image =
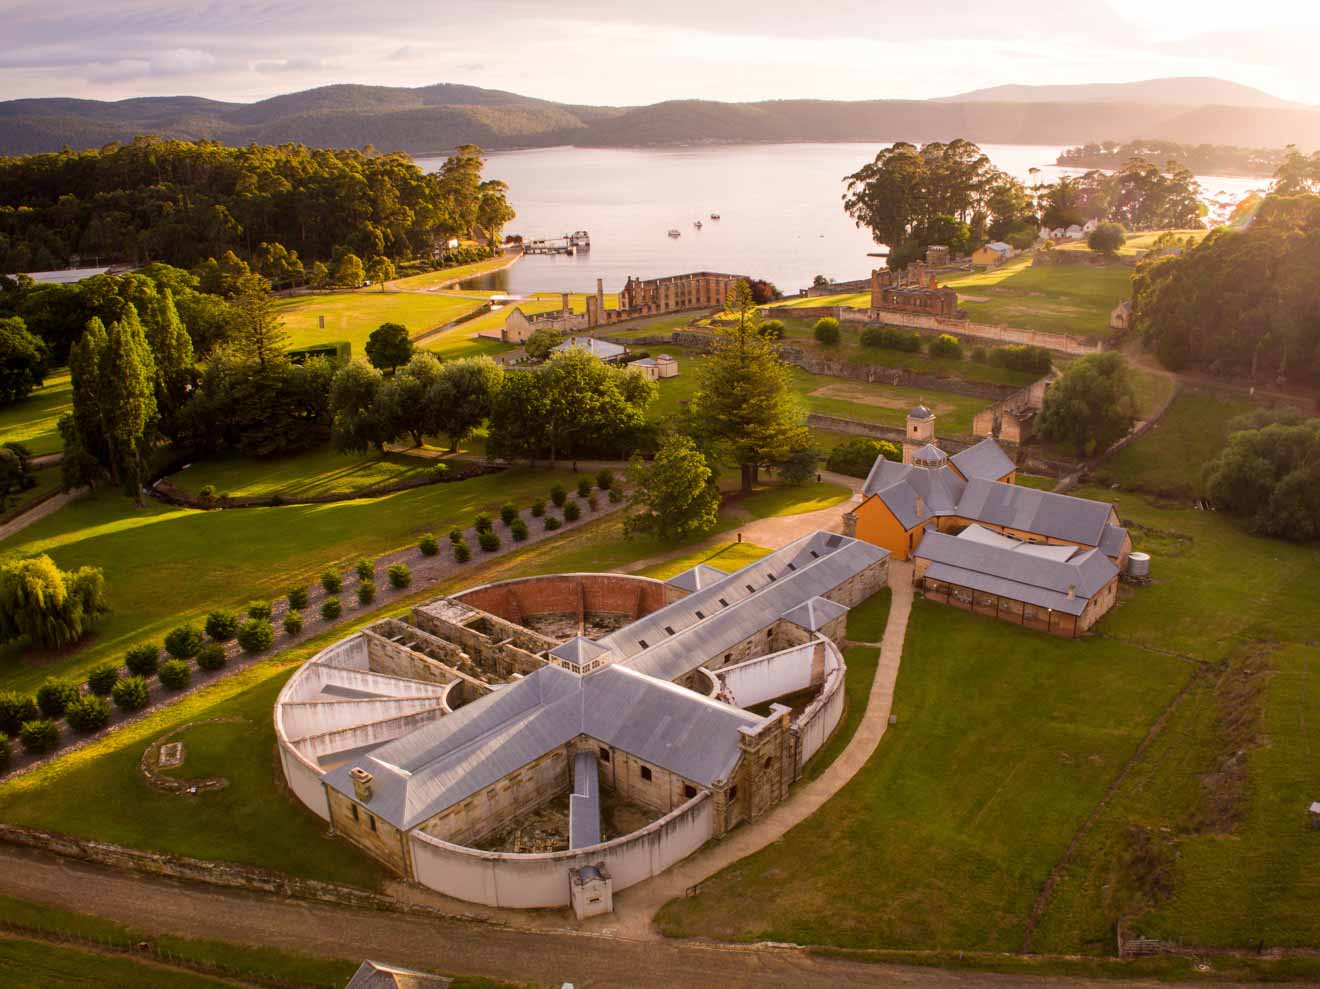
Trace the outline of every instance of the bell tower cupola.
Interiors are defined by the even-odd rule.
[[[936,414],[920,402],[907,415],[903,449],[903,463],[912,464],[914,455],[924,447],[935,443]]]

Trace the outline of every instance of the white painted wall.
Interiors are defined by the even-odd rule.
[[[804,690],[811,686],[812,661],[817,643],[812,642],[718,669],[715,674],[724,684],[736,706],[746,708]],[[828,673],[829,659],[827,654],[826,664]]]
[[[603,862],[613,881],[615,892],[657,875],[704,844],[713,834],[714,814],[711,794],[703,792],[646,828],[609,842],[574,851],[525,855],[484,852],[444,842],[418,831],[409,834],[416,881],[456,899],[491,906],[518,908],[562,907],[570,904],[569,869]]]

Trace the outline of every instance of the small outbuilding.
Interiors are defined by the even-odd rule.
[[[628,366],[637,369],[650,380],[656,380],[678,376],[679,371],[677,359],[669,355],[661,354],[654,358],[649,357],[630,362]]]
[[[996,267],[1012,257],[1014,253],[1013,248],[1005,242],[996,241],[985,244],[972,253],[972,261],[974,265],[986,267]]]
[[[1110,328],[1117,331],[1125,331],[1131,329],[1133,316],[1133,306],[1131,300],[1123,300],[1111,312],[1109,323]]]

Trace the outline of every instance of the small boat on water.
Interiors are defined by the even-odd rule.
[[[694,221],[694,227],[699,230],[702,229],[703,225],[702,221],[698,219],[698,220]]]
[[[671,238],[677,238],[681,236],[681,231],[675,228],[671,228],[668,232],[668,236]]]
[[[720,214],[712,212],[709,216],[711,220],[717,221],[721,219]]]

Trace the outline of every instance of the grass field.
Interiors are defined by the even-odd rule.
[[[940,416],[941,435],[970,435],[974,416],[989,403],[985,400],[960,395],[886,385],[813,374],[794,367],[791,372],[794,389],[802,398],[808,411],[863,421],[903,427],[909,410],[922,400]],[[697,389],[697,371],[706,358],[695,351],[672,347],[666,349],[680,360],[680,376],[659,381],[659,398],[648,408],[648,416],[657,422],[675,414]]]
[[[421,292],[459,280],[473,278],[491,271],[499,270],[509,266],[507,257],[501,256],[494,258],[421,274],[395,279],[387,283],[388,287],[403,291]]]
[[[1162,232],[1145,232],[1141,233],[1128,233],[1125,243],[1118,251],[1119,256],[1133,256],[1150,250],[1155,240],[1164,234]],[[1204,228],[1197,230],[1182,230],[1170,231],[1183,243],[1189,235],[1198,243],[1209,234],[1209,230]],[[1056,245],[1056,249],[1060,250],[1090,252],[1090,249],[1084,239]]]
[[[1138,547],[1154,553],[1155,585],[1122,593],[1120,605],[1099,625],[1105,637],[1066,642],[919,600],[915,604],[896,695],[897,723],[863,772],[820,812],[778,843],[707,881],[699,895],[669,903],[660,917],[667,933],[856,946],[1018,951],[1032,905],[1048,874],[1143,737],[1186,683],[1192,684],[1164,731],[1119,786],[1099,825],[1084,838],[1043,916],[1033,947],[1044,952],[1096,952],[1112,946],[1113,924],[1144,881],[1171,892],[1129,923],[1135,930],[1199,945],[1310,944],[1320,941],[1320,847],[1305,827],[1305,803],[1320,784],[1320,726],[1306,715],[1317,699],[1320,551],[1251,537],[1222,517],[1124,496],[1119,511],[1133,526]],[[1173,854],[1152,855],[1130,845],[1135,828],[1173,846]],[[1242,678],[1249,668],[1262,684],[1258,726]]]
[[[104,989],[225,989],[231,983],[170,967],[156,966],[127,957],[106,956],[85,949],[17,938],[0,938],[0,986],[40,986],[52,989],[80,986],[95,986]]]
[[[405,292],[382,292],[374,287],[357,291],[298,296],[283,300],[276,307],[289,335],[289,347],[299,347],[333,341],[349,341],[353,357],[365,357],[365,343],[371,332],[384,322],[401,323],[414,336],[444,324],[481,306],[477,300],[447,296]],[[326,328],[319,328],[319,319],[324,315]]]
[[[287,456],[256,459],[232,456],[197,463],[169,477],[173,484],[194,494],[209,485],[214,487],[216,496],[228,495],[238,497],[278,495],[289,498],[360,492],[375,486],[415,479],[431,474],[436,464],[432,460],[400,454],[341,454],[327,446]]]
[[[1030,255],[1022,255],[995,269],[940,280],[942,286],[957,289],[961,306],[973,321],[1002,324],[1087,338],[1107,337],[1109,316],[1115,305],[1131,295],[1130,280],[1133,268],[1117,263],[1095,267],[1087,265],[1051,265],[1033,268]],[[987,301],[962,301],[964,295]]]
[[[1163,419],[1146,436],[1119,452],[1096,471],[1096,479],[1103,484],[1117,484],[1126,489],[1146,492],[1187,500],[1197,497],[1201,491],[1200,475],[1203,465],[1219,453],[1225,443],[1228,424],[1232,419],[1250,411],[1252,406],[1244,402],[1221,399],[1207,393],[1188,390],[1181,394]]]
[[[34,456],[60,452],[63,446],[56,427],[58,419],[72,409],[72,392],[69,371],[62,370],[49,375],[42,387],[36,390],[27,398],[15,404],[0,409],[0,443],[15,441],[25,444]]]
[[[328,504],[215,511],[181,509],[151,501],[142,509],[109,490],[74,502],[0,544],[0,557],[48,552],[62,568],[92,565],[103,569],[111,612],[84,645],[70,652],[34,654],[11,645],[0,650],[0,689],[33,689],[45,676],[57,673],[79,674],[102,660],[120,657],[131,645],[161,636],[182,621],[196,619],[215,607],[238,607],[253,599],[279,597],[292,585],[312,583],[326,566],[344,566],[361,557],[374,557],[411,544],[424,531],[445,532],[454,523],[468,523],[477,511],[494,511],[507,500],[524,505],[547,492],[556,480],[571,481],[572,474],[517,468],[464,481],[422,487],[370,500],[342,501]]]

